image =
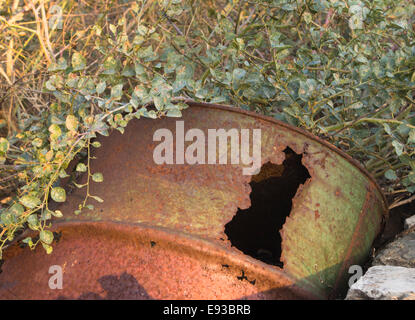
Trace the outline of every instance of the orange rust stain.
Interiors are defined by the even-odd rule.
[[[338,197],[342,195],[340,194],[342,194],[340,189],[338,187],[335,192],[335,195]]]

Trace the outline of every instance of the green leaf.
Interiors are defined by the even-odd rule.
[[[157,110],[162,110],[166,104],[167,102],[167,97],[157,96],[153,98],[154,103],[154,107],[155,106]]]
[[[396,140],[395,139],[392,143],[392,144],[394,147],[397,155],[400,156],[402,155],[404,147],[404,145]]]
[[[12,213],[14,215],[18,217],[25,212],[24,207],[18,203],[14,203],[9,209],[8,211]]]
[[[170,111],[169,109],[166,115],[169,117],[181,117],[182,115],[181,111],[178,109],[171,109]]]
[[[277,32],[275,32],[270,35],[270,42],[271,48],[275,48],[280,45],[280,40],[279,42],[281,35],[281,33]]]
[[[115,74],[116,73],[118,69],[118,65],[117,61],[113,56],[109,56],[105,61],[103,65],[103,69],[102,74],[111,75]]]
[[[245,70],[240,68],[236,68],[235,70],[234,68],[232,75],[233,81],[238,81],[242,79],[246,74],[246,71]]]
[[[121,73],[122,76],[127,77],[134,77],[135,75],[135,71],[133,67],[134,66],[128,65],[124,67]]]
[[[136,86],[134,89],[134,93],[140,100],[144,100],[146,98],[148,94],[146,88],[145,88],[142,86]]]
[[[39,234],[40,240],[44,243],[49,245],[50,244],[53,242],[54,236],[52,232],[48,230],[42,230]]]
[[[64,57],[60,57],[57,61],[56,63],[52,63],[48,69],[48,71],[54,72],[55,71],[63,71],[67,69],[67,63],[65,58]]]
[[[38,226],[39,222],[38,218],[36,214],[31,214],[27,219],[28,224],[31,229],[36,230]]]
[[[147,34],[148,30],[148,28],[146,26],[142,25],[138,25],[137,30],[137,31],[140,35],[145,36]]]
[[[145,58],[149,57],[153,54],[153,50],[151,45],[145,48],[140,48],[137,53],[137,57],[140,58]]]
[[[52,215],[58,218],[59,218],[63,217],[63,213],[59,210],[54,210],[56,211],[52,211]]]
[[[48,209],[44,210],[41,214],[40,219],[42,221],[46,221],[52,218],[52,211]]]
[[[42,241],[42,245],[45,250],[47,254],[51,254],[53,250],[53,247],[48,244],[47,244],[43,242]]]
[[[360,102],[356,102],[349,106],[351,109],[359,109],[363,107],[364,106],[362,102],[358,101]]]
[[[77,118],[73,115],[68,115],[65,122],[66,126],[69,131],[73,131],[76,132],[78,127],[78,122]]]
[[[96,90],[97,94],[101,94],[105,91],[106,87],[106,82],[104,81],[99,83],[98,83],[96,87]]]
[[[305,81],[300,81],[300,87],[298,91],[298,95],[303,101],[307,101],[316,89],[317,85],[317,84],[316,80],[312,79],[308,79]]]
[[[392,131],[389,125],[387,124],[383,124],[384,129],[387,134],[392,135]]]
[[[312,16],[309,12],[305,12],[303,15],[304,21],[307,23],[305,24],[310,24],[312,20]]]
[[[38,198],[34,196],[28,195],[24,196],[19,199],[19,202],[29,209],[33,209],[38,206],[41,202],[42,201]]]
[[[2,137],[0,139],[0,154],[4,154],[8,151],[9,147],[9,143],[7,139]]]
[[[62,169],[59,173],[59,177],[63,179],[64,178],[69,177],[69,176],[66,172],[66,171]]]
[[[73,181],[72,182],[76,187],[80,189],[86,186],[87,184],[88,183],[82,184],[78,184]]]
[[[144,111],[143,116],[146,117],[153,119],[156,119],[157,117],[157,113],[153,110],[149,110],[151,111],[145,112]]]
[[[6,211],[6,212],[1,213],[0,218],[0,224],[7,225],[9,225],[15,223],[15,216],[10,212]]]
[[[103,177],[102,173],[94,173],[92,176],[92,180],[95,182],[103,182]]]
[[[137,98],[133,96],[130,100],[129,103],[134,107],[132,108],[137,109],[139,105],[138,100]]]
[[[50,91],[55,91],[56,89],[56,88],[53,84],[53,82],[50,78],[49,80],[45,82],[45,88]]]
[[[39,148],[43,145],[43,140],[39,138],[35,138],[35,139],[31,141],[31,144],[36,147]]]
[[[395,172],[396,171],[394,171],[390,169],[386,171],[384,175],[385,175],[385,176],[388,180],[392,180],[392,181],[397,179],[398,178]]]
[[[415,143],[415,129],[411,129],[409,133],[408,140],[407,142],[410,143]]]
[[[122,92],[123,84],[118,84],[111,88],[111,97],[116,100],[122,99],[121,98],[122,96]]]
[[[32,238],[31,237],[27,237],[21,241],[24,243],[29,244],[31,241],[32,243]]]
[[[110,23],[109,27],[111,31],[115,36],[117,32],[117,27],[115,25],[111,24]]]
[[[56,188],[52,188],[51,192],[51,196],[54,201],[59,202],[65,202],[66,200],[66,194],[65,190],[61,187],[54,187]]]
[[[78,163],[76,169],[77,172],[86,172],[87,170],[87,168],[85,164],[83,163]]]
[[[97,196],[89,196],[94,199],[98,202],[100,203],[104,202],[104,200]]]
[[[75,52],[72,57],[72,63],[73,71],[78,71],[83,70],[86,66],[86,58],[78,52]]]
[[[53,124],[49,127],[49,131],[51,134],[51,139],[56,140],[61,134],[62,133],[60,128],[59,125],[55,124]]]

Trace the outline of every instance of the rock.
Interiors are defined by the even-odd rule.
[[[406,219],[404,225],[405,229],[410,229],[414,227],[415,227],[415,215],[412,216]]]
[[[347,294],[346,300],[415,300],[415,268],[409,268],[394,266],[376,266],[369,268],[365,275],[360,278],[357,282],[352,285]]]
[[[402,267],[415,268],[415,231],[406,234],[392,242],[386,245],[385,248],[381,249],[375,258],[372,264],[373,266],[379,265],[400,266]]]

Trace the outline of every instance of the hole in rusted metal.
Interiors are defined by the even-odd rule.
[[[302,155],[298,155],[288,147],[284,151],[286,158],[282,165],[276,165],[268,162],[261,167],[261,171],[257,175],[252,177],[250,184],[252,189],[250,196],[252,206],[244,210],[239,209],[234,217],[225,227],[225,232],[232,245],[242,251],[243,253],[269,264],[283,267],[283,263],[280,261],[281,253],[281,237],[279,232],[285,222],[286,218],[290,213],[292,206],[292,199],[295,195],[300,184],[304,184],[310,176],[309,172],[301,163]]]

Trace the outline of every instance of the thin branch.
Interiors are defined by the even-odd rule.
[[[410,198],[397,202],[394,203],[389,206],[389,210],[390,210],[397,207],[410,203],[414,200],[415,200],[415,195],[412,195]]]

